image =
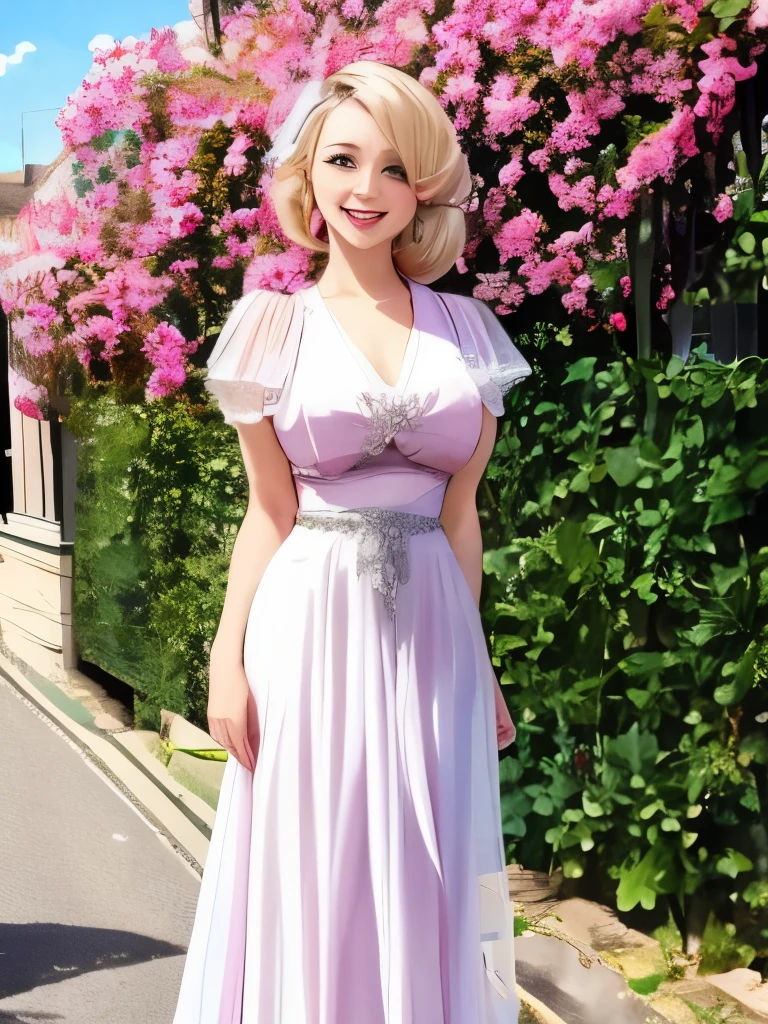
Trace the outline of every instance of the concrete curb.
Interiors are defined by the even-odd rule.
[[[142,763],[111,735],[88,723],[89,715],[80,721],[67,714],[27,678],[21,669],[0,653],[0,678],[8,685],[49,724],[63,733],[107,780],[187,862],[198,875],[202,874],[208,847],[209,827],[187,807],[182,800],[149,771]]]
[[[516,990],[518,997],[527,1009],[533,1012],[537,1020],[537,1024],[566,1024],[563,1020],[537,999],[517,985]]]

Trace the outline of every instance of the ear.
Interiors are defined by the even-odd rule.
[[[326,221],[317,207],[315,207],[312,213],[310,223],[310,231],[313,236],[319,240],[325,242],[329,242]]]

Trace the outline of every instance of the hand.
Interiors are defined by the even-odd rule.
[[[507,707],[500,685],[494,674],[497,744],[499,750],[503,749],[511,744],[515,739],[516,731]]]
[[[210,673],[209,698],[207,711],[209,730],[211,737],[228,751],[243,767],[253,772],[256,761],[254,750],[258,750],[258,722],[255,703],[243,667],[215,667],[212,663]]]

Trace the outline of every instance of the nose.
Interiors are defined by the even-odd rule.
[[[361,166],[356,177],[355,183],[352,191],[355,196],[362,198],[369,198],[376,194],[376,188],[375,183],[376,173],[375,168]]]

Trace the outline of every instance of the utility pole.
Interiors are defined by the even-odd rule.
[[[219,5],[219,0],[204,0],[204,10],[210,17],[213,32],[214,40],[217,46],[221,43],[221,25]]]
[[[26,165],[25,158],[25,146],[24,123],[24,119],[25,115],[34,113],[43,112],[60,111],[62,107],[43,108],[38,108],[33,110],[21,111],[21,163],[22,179],[25,180],[25,169]]]

